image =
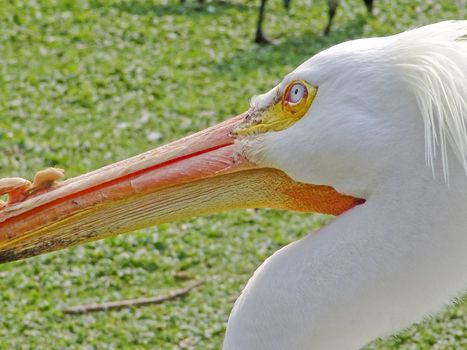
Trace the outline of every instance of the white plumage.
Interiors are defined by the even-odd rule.
[[[230,317],[224,345],[225,349],[357,349],[376,338],[390,335],[434,313],[467,289],[467,21],[452,21],[432,25],[384,38],[363,39],[344,43],[319,53],[292,72],[272,91],[253,100],[253,107],[266,106],[271,102],[277,88],[283,88],[291,80],[302,79],[319,88],[316,97],[306,116],[288,129],[240,140],[238,147],[255,163],[281,169],[294,179],[305,183],[330,185],[343,193],[366,199],[366,203],[336,218],[332,223],[275,253],[257,270],[238,300]]]
[[[467,70],[467,38],[465,21],[458,22],[445,22],[404,33],[395,46],[396,65],[402,73],[417,99],[424,122],[427,163],[432,167],[438,152],[443,165],[443,175],[447,181],[449,173],[447,150],[448,143],[467,173],[467,139],[466,134],[467,112],[467,100],[466,96],[467,86],[466,74]]]

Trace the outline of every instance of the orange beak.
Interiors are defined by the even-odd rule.
[[[9,204],[0,211],[0,262],[12,261],[115,235],[158,224],[188,217],[235,209],[254,207],[266,207],[300,211],[311,211],[337,215],[363,201],[340,194],[330,187],[310,185],[296,182],[279,170],[261,167],[248,161],[238,150],[231,132],[244,119],[242,114],[218,125],[156,149],[69,180],[40,193],[32,193],[19,202]]]

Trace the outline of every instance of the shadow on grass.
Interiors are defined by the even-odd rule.
[[[252,6],[238,3],[233,3],[225,1],[218,1],[207,4],[198,4],[197,0],[187,0],[185,4],[182,4],[178,1],[166,5],[135,1],[126,2],[124,3],[114,4],[113,7],[120,11],[129,13],[135,15],[154,15],[158,16],[173,15],[183,15],[192,17],[197,16],[204,16],[207,14],[217,16],[228,14],[228,12],[232,10],[243,11],[248,11],[252,10]]]
[[[360,16],[349,22],[343,27],[336,27],[327,37],[312,31],[316,28],[311,28],[299,37],[295,37],[281,41],[275,44],[267,45],[253,45],[249,51],[242,51],[225,61],[214,66],[213,69],[217,70],[219,73],[229,75],[229,73],[235,74],[240,71],[245,72],[257,69],[261,66],[266,67],[271,66],[272,63],[286,65],[295,67],[318,52],[342,42],[358,38],[362,36],[367,17],[365,16]],[[321,28],[315,30],[321,30]]]

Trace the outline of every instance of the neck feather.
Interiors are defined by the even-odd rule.
[[[293,348],[334,349],[338,348],[357,349],[375,338],[392,334],[434,312],[464,291],[467,286],[467,256],[464,251],[467,246],[467,183],[463,170],[452,172],[449,188],[443,179],[434,180],[429,169],[405,181],[389,180],[375,191],[365,203],[336,218],[331,224],[278,251],[257,270],[237,302],[230,318],[225,343],[225,349],[274,349]]]

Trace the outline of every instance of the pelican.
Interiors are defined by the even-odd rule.
[[[10,196],[0,213],[0,261],[6,262],[48,252],[145,227],[191,216],[247,207],[267,207],[337,215],[331,223],[276,252],[257,269],[233,307],[228,323],[224,343],[225,350],[324,349],[358,349],[374,339],[392,334],[434,313],[466,291],[467,281],[467,21],[450,21],[426,26],[392,36],[349,41],[320,52],[290,73],[271,91],[253,98],[247,112],[191,136],[78,177],[57,183],[62,173],[47,169],[34,184],[21,178],[4,179],[0,188]]]

